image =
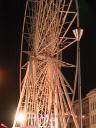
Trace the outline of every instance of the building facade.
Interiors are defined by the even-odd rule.
[[[87,94],[87,96],[89,100],[89,120],[90,118],[89,123],[90,127],[88,128],[96,128],[96,89],[95,89],[91,91]]]
[[[96,128],[96,89],[91,90],[88,94],[87,92],[86,96],[82,99],[82,123],[83,127],[81,128]],[[76,100],[73,107],[74,107],[74,110],[76,114],[78,122],[79,122],[79,116],[80,118],[79,109],[79,104],[78,100]],[[67,128],[74,128],[73,124],[69,124],[71,125]]]
[[[83,128],[89,128],[89,101],[88,97],[85,97],[82,101],[82,120]]]
[[[83,128],[89,128],[89,101],[88,97],[86,97],[82,99],[82,120]],[[74,106],[74,110],[76,114],[78,122],[79,122],[80,115],[79,110],[79,104],[78,100],[76,100]],[[72,128],[73,128],[73,127],[72,126]]]

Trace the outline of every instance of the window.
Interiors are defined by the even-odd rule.
[[[93,105],[91,101],[91,109],[90,107],[91,111],[93,109]]]
[[[96,108],[96,101],[95,103],[95,110]]]
[[[94,101],[93,103],[93,111],[94,109]]]
[[[91,122],[89,123],[93,124],[93,116],[91,116]]]
[[[96,114],[95,116],[95,125],[96,123]]]
[[[94,114],[93,117],[93,125],[94,123],[95,120],[94,119]]]

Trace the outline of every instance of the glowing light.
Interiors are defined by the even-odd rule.
[[[16,121],[21,122],[19,123],[23,123],[25,119],[25,117],[24,113],[18,113],[16,116]]]
[[[82,118],[85,118],[85,115],[82,115]]]
[[[1,126],[7,128],[7,126],[5,124],[1,123]]]

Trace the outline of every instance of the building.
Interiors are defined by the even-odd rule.
[[[88,94],[87,92],[86,96],[82,99],[82,120],[83,128],[96,128],[96,89],[91,90]],[[79,104],[78,100],[76,100],[73,107],[74,107],[74,110],[76,114],[78,122],[79,122],[79,115],[80,117],[79,112]],[[74,128],[73,124],[69,124],[71,125],[67,128]]]
[[[87,94],[87,98],[89,99],[89,123],[90,127],[88,128],[96,128],[96,89],[94,89]]]
[[[86,97],[82,99],[82,118],[83,128],[89,128],[89,101],[88,97]]]
[[[88,97],[86,97],[82,99],[82,118],[83,128],[89,128],[89,101]],[[79,123],[79,115],[80,117],[79,110],[79,105],[78,100],[76,100],[74,105],[74,109]],[[73,127],[72,126],[72,128],[73,128]]]

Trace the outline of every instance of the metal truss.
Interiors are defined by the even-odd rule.
[[[13,127],[26,127],[31,126],[34,128],[67,128],[71,119],[73,123],[75,128],[79,128],[79,124],[78,124],[76,115],[74,111],[73,105],[77,89],[77,85],[78,81],[77,77],[78,71],[78,57],[77,44],[78,40],[76,34],[78,35],[78,29],[74,31],[75,35],[72,33],[72,29],[77,28],[77,22],[78,14],[76,9],[75,0],[27,0],[26,5],[24,19],[22,35],[21,49],[20,66],[20,97],[13,125]],[[16,117],[19,113],[23,113],[24,117],[23,122],[19,122]],[[66,76],[67,71],[73,72],[73,75],[71,76],[70,73]],[[69,61],[71,55],[74,59],[74,61]],[[67,57],[64,57],[64,54],[67,50]],[[74,52],[71,50],[74,49]],[[70,78],[71,77],[71,81]]]

